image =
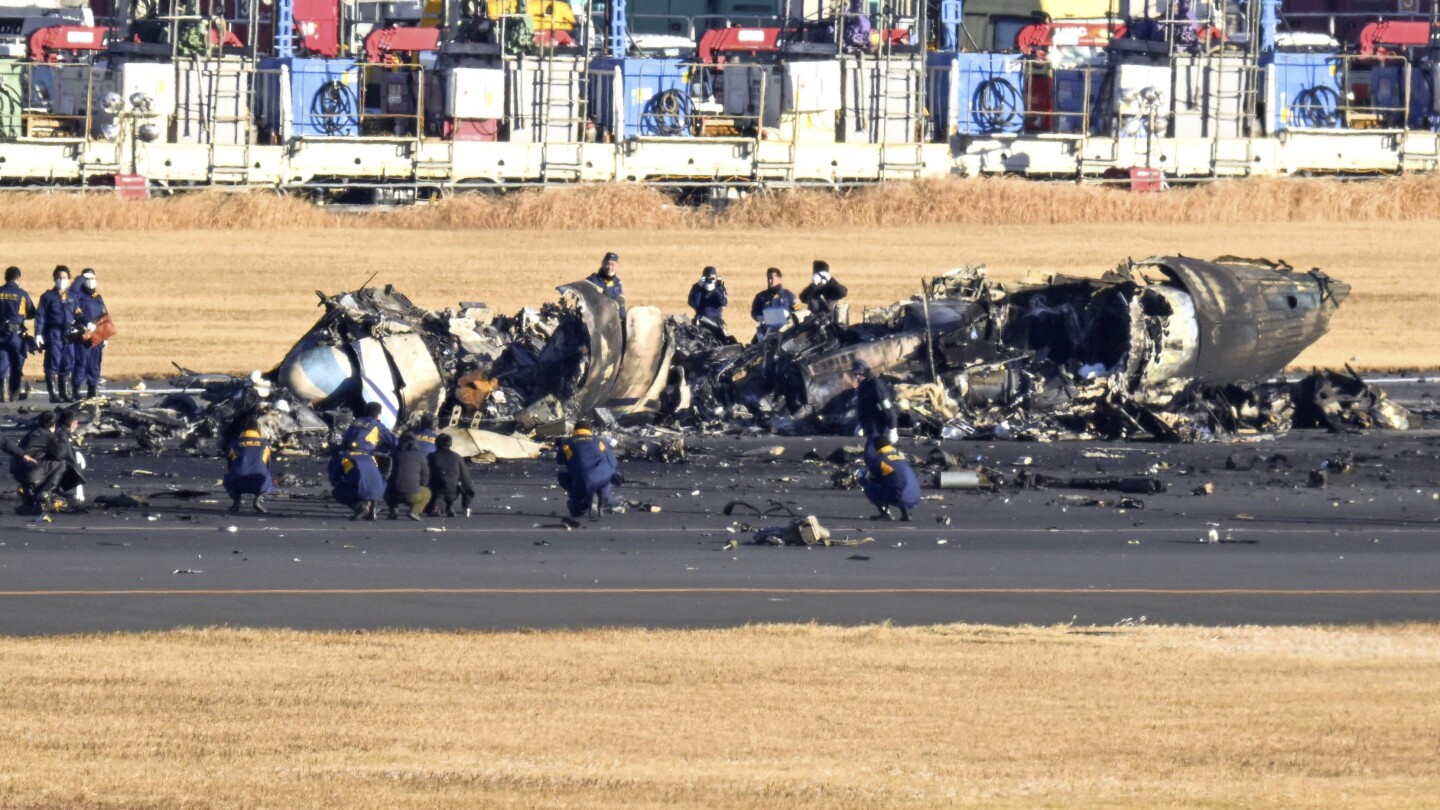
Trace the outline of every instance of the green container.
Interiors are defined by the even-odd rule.
[[[15,140],[23,135],[24,85],[24,66],[18,62],[8,61],[0,61],[0,140]]]

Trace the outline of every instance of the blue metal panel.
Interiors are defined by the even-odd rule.
[[[1411,92],[1408,124],[1411,129],[1435,131],[1440,130],[1440,95],[1434,85],[1436,80],[1436,72],[1430,65],[1413,65],[1411,72]]]
[[[1088,108],[1093,130],[1097,111],[1101,108],[1100,97],[1105,86],[1104,73],[1099,70],[1069,69],[1056,69],[1052,77],[1052,107],[1054,112],[1067,114],[1054,116],[1053,132],[1076,134],[1084,132],[1085,114]],[[1089,77],[1089,99],[1086,98],[1087,73]]]
[[[930,100],[935,131],[970,136],[983,136],[1020,132],[1024,122],[1024,81],[1021,57],[1015,54],[981,53],[935,53],[929,58],[930,74]]]
[[[1344,127],[1342,111],[1345,89],[1341,86],[1343,68],[1337,54],[1281,53],[1273,55],[1266,69],[1269,74],[1266,83],[1267,131],[1271,134],[1288,129],[1335,129]]]
[[[692,135],[693,118],[686,66],[683,60],[676,58],[601,57],[593,61],[591,68],[591,105],[597,125],[617,139],[630,139],[638,137],[675,137]]]
[[[261,71],[267,71],[265,81],[273,97],[278,99],[281,93],[280,68],[287,68],[289,80],[288,100],[291,124],[287,137],[354,137],[359,135],[359,109],[362,77],[356,61],[351,59],[293,58],[270,58],[261,61]],[[266,123],[273,130],[279,130],[278,105],[272,104],[266,115]]]

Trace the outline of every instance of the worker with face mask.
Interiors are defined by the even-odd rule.
[[[73,320],[69,333],[73,354],[72,391],[78,394],[83,384],[88,399],[97,396],[102,370],[103,353],[106,343],[103,339],[96,343],[94,339],[97,334],[104,335],[101,325],[102,318],[108,322],[108,311],[98,289],[98,281],[94,269],[87,268],[81,272],[77,289],[70,289],[70,309]]]
[[[728,296],[723,280],[719,277],[717,269],[711,265],[703,269],[701,280],[692,285],[687,302],[694,312],[695,319],[708,321],[722,328],[724,324],[724,309],[728,304]]]
[[[840,301],[848,295],[848,289],[832,278],[828,263],[817,259],[813,264],[811,284],[801,291],[800,300],[808,309],[812,316],[833,314]]]
[[[19,267],[6,268],[4,285],[0,287],[0,402],[18,401],[23,381],[23,368],[27,353],[25,321],[35,317],[35,307],[29,294],[18,285],[22,275]]]
[[[64,338],[74,319],[70,306],[71,275],[68,267],[60,264],[52,273],[53,287],[40,295],[35,322],[36,344],[44,353],[43,367],[50,403],[70,402],[76,399],[71,381],[74,365],[73,350]]]
[[[599,269],[588,277],[587,280],[597,285],[605,295],[623,304],[623,286],[618,276],[618,254],[609,251],[605,256]]]

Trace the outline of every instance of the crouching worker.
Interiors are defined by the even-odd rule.
[[[387,484],[375,458],[375,454],[387,455],[394,449],[396,442],[393,433],[380,422],[382,408],[379,403],[367,403],[359,418],[355,419],[347,430],[329,465],[329,474],[335,500],[353,509],[351,520],[367,519],[372,521],[376,519],[376,504],[386,496]]]
[[[441,433],[435,440],[435,450],[429,457],[430,488],[434,496],[427,514],[438,515],[442,509],[446,517],[456,517],[455,506],[457,500],[468,517],[475,491],[470,480],[464,457],[453,450],[453,439],[450,435]]]
[[[258,513],[267,513],[264,498],[276,490],[269,465],[272,453],[269,442],[263,438],[257,418],[250,415],[242,424],[240,433],[228,444],[226,455],[228,466],[222,484],[233,501],[229,512],[240,512],[242,496],[248,495],[253,497],[252,505]]]
[[[421,515],[431,503],[432,491],[428,485],[430,481],[429,454],[416,435],[406,434],[392,460],[391,473],[386,496],[386,502],[389,508],[389,519],[394,520],[398,518],[398,505],[403,502],[408,505],[408,518],[419,521]]]
[[[70,504],[56,496],[63,495],[77,502],[83,501],[83,460],[76,451],[70,438],[78,423],[78,415],[73,412],[56,413],[47,411],[39,414],[32,429],[24,435],[18,444],[8,438],[0,442],[0,451],[10,457],[10,473],[18,485],[23,502],[21,512],[42,514],[67,508]]]
[[[560,443],[556,456],[558,483],[568,491],[567,507],[571,518],[577,517],[588,512],[592,518],[598,518],[601,508],[613,508],[617,502],[611,494],[612,484],[622,483],[614,450],[603,438],[596,436],[590,423],[581,420],[576,425],[573,435]]]
[[[921,498],[920,487],[916,476],[904,454],[898,451],[890,444],[882,442],[867,443],[865,455],[866,474],[863,485],[866,496],[878,511],[874,519],[893,520],[890,507],[898,507],[901,521],[911,521],[909,511],[917,506]]]

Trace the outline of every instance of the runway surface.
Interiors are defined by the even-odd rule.
[[[803,458],[855,442],[841,439],[714,438],[691,442],[685,463],[627,462],[625,498],[660,506],[661,512],[632,511],[567,531],[559,522],[564,500],[549,459],[474,467],[480,495],[470,519],[352,523],[322,496],[323,459],[295,457],[279,466],[314,486],[291,486],[292,499],[274,501],[271,516],[226,514],[217,458],[115,456],[103,442],[92,449],[91,496],[124,493],[150,495],[149,509],[98,508],[43,523],[14,515],[14,496],[0,503],[0,635],[152,630],[212,625],[342,629],[400,628],[719,627],[761,622],[1079,624],[1135,622],[1213,625],[1440,621],[1440,432],[1419,431],[1338,436],[1308,430],[1251,442],[1197,445],[1085,443],[949,442],[944,449],[1011,474],[1025,468],[1051,475],[1157,476],[1169,486],[1164,494],[1139,496],[1144,508],[1118,507],[1118,493],[1064,490],[942,491],[932,488],[910,524],[875,522],[861,493],[830,488],[835,465]],[[815,514],[837,539],[874,540],[857,546],[782,548],[747,545],[753,528],[788,522],[784,513],[761,518],[745,507],[721,514],[731,499],[766,509],[773,498],[800,514]],[[1309,486],[1310,473],[1343,451],[1353,466],[1318,488]],[[185,500],[165,495],[174,488],[208,490],[214,495]],[[746,457],[744,452],[780,444],[782,456]],[[1111,505],[1075,506],[1066,496],[1098,497]],[[1415,389],[1411,405],[1429,401],[1430,391]],[[921,459],[932,448],[908,445]],[[1208,482],[1214,494],[1193,494]]]

